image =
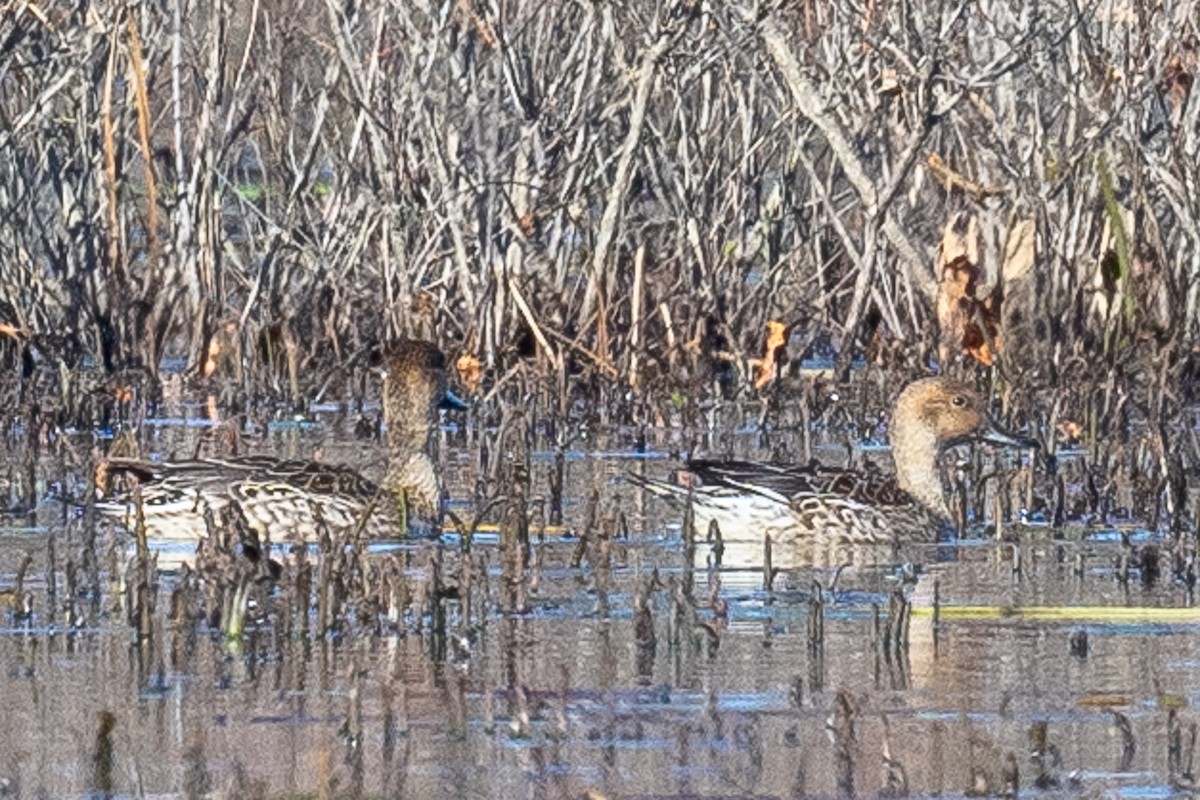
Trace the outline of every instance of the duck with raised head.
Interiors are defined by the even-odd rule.
[[[206,536],[205,510],[215,515],[231,503],[239,507],[248,525],[274,542],[292,539],[314,540],[323,524],[331,530],[342,530],[363,524],[369,537],[441,532],[441,482],[428,450],[440,408],[465,409],[466,405],[447,388],[446,357],[434,344],[418,340],[403,340],[388,350],[382,399],[387,432],[388,467],[379,486],[348,466],[257,456],[237,458],[210,458],[162,463],[112,458],[101,466],[108,482],[115,475],[128,474],[139,480],[147,535],[159,539],[195,540]],[[134,510],[129,494],[103,498],[96,507],[109,516],[121,516],[131,528]]]
[[[933,377],[913,381],[897,396],[888,430],[895,464],[894,475],[832,468],[816,464],[786,465],[741,461],[691,460],[685,467],[693,477],[691,488],[631,474],[631,481],[676,502],[693,498],[696,530],[703,536],[715,519],[724,537],[737,538],[770,536],[774,543],[819,543],[861,545],[933,541],[954,527],[936,462],[943,451],[975,439],[1009,447],[1042,449],[1038,441],[1003,430],[990,417],[983,397],[969,385],[949,378]]]

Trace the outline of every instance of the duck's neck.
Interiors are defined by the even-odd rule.
[[[906,425],[893,423],[891,441],[895,463],[898,485],[925,508],[945,520],[951,519],[945,498],[944,491],[937,467],[938,443],[935,436],[923,425]]]
[[[415,426],[396,423],[389,425],[387,434],[389,461],[393,468],[404,463],[415,455],[426,453],[432,434],[432,427],[428,425]]]
[[[388,466],[382,487],[390,492],[403,494],[406,505],[405,512],[409,521],[418,517],[428,517],[436,515],[440,497],[439,482],[435,465],[428,452],[433,429],[426,427],[418,428],[397,426],[388,426]]]

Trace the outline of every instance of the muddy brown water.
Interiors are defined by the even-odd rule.
[[[638,798],[1024,794],[1156,797],[1190,794],[1200,691],[1200,618],[1187,609],[1188,595],[1165,571],[1157,582],[1118,581],[1121,547],[1113,530],[1076,531],[1062,542],[1036,526],[1021,530],[1016,544],[977,538],[858,562],[848,569],[793,563],[777,552],[774,591],[764,592],[758,545],[727,546],[721,572],[703,568],[712,555],[704,545],[689,557],[679,532],[679,514],[619,480],[629,468],[667,475],[682,437],[668,432],[651,441],[649,454],[634,453],[624,433],[578,440],[565,461],[565,516],[575,526],[592,491],[628,511],[632,535],[613,544],[611,572],[570,566],[576,539],[552,533],[540,549],[537,581],[527,614],[503,614],[494,600],[482,625],[452,631],[445,640],[416,625],[384,635],[284,641],[253,625],[237,644],[204,633],[191,639],[162,620],[152,644],[140,646],[109,597],[99,598],[78,629],[68,631],[47,605],[47,553],[64,563],[78,537],[49,493],[69,469],[49,455],[38,462],[38,514],[0,517],[0,589],[9,586],[24,552],[35,555],[27,584],[36,599],[32,619],[0,616],[0,797],[321,797]],[[343,417],[317,413],[314,425],[277,424],[243,449],[289,456],[321,456],[378,471],[382,448],[353,439]],[[202,427],[171,417],[147,429],[147,446],[155,454],[190,453]],[[980,617],[928,616],[934,588],[944,606],[1084,608],[1068,618],[995,614]],[[906,646],[888,647],[875,632],[900,584],[916,605]],[[456,497],[470,495],[472,454],[447,433],[446,472]],[[636,619],[634,597],[656,568],[662,585],[649,599],[653,646]],[[677,625],[669,598],[684,582],[693,581],[697,609]],[[822,641],[810,637],[814,581],[825,586]],[[541,451],[533,458],[535,489],[544,491],[555,459]],[[1119,620],[1094,607],[1181,609]],[[483,535],[476,544],[491,564],[493,594],[499,573],[494,539]],[[12,446],[1,465],[12,476],[20,452]],[[110,527],[104,534],[121,547],[129,535]],[[896,566],[897,559],[923,565],[915,576]],[[753,456],[757,442],[746,433],[739,450]],[[54,570],[60,610],[63,577]]]

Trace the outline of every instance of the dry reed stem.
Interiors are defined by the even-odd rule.
[[[662,32],[644,55],[638,70],[638,78],[629,111],[630,115],[628,130],[617,160],[614,178],[606,199],[597,231],[596,242],[590,264],[590,274],[580,313],[581,318],[590,321],[594,303],[603,301],[599,285],[600,278],[605,274],[610,248],[615,237],[618,218],[624,206],[624,198],[628,189],[634,155],[641,136],[651,89],[656,78],[658,65],[676,38],[671,32]],[[607,364],[607,353],[605,348],[599,351]]]
[[[1200,317],[1200,195],[1193,190],[1200,147],[1190,4],[1169,0],[1129,19],[1055,2],[1042,6],[1035,26],[1021,6],[989,0],[976,18],[922,0],[860,13],[839,6],[777,7],[761,15],[747,4],[649,13],[641,6],[472,6],[470,14],[428,15],[418,6],[346,7],[324,0],[211,4],[200,16],[135,0],[108,19],[98,10],[60,18],[26,3],[14,6],[12,48],[0,54],[0,74],[21,77],[4,86],[0,158],[0,322],[29,335],[0,334],[0,365],[95,362],[112,374],[139,367],[152,379],[164,356],[184,357],[201,376],[215,332],[233,324],[210,379],[230,394],[337,392],[348,362],[390,337],[421,334],[452,348],[473,338],[485,397],[521,390],[526,331],[547,353],[557,407],[565,411],[612,379],[637,385],[637,402],[712,394],[726,354],[752,355],[767,319],[791,322],[813,347],[849,360],[863,354],[859,331],[877,334],[880,367],[913,372],[932,361],[933,255],[939,228],[968,202],[979,219],[982,263],[1008,271],[1007,248],[1037,242],[1020,299],[1005,276],[1003,375],[1006,410],[1044,428],[1050,408],[1076,408],[1103,465],[1130,415],[1176,417],[1191,395]],[[1115,316],[1089,306],[1107,291],[1097,267],[1107,249],[1124,251]],[[139,178],[130,161],[145,162],[145,195],[129,202]],[[86,370],[68,367],[63,386],[79,386]],[[750,391],[741,373],[720,391]],[[1125,242],[1103,232],[1120,216]],[[1109,162],[1107,188],[1096,168],[1101,151]],[[68,399],[83,417],[89,403]]]
[[[119,286],[124,283],[123,268],[120,258],[119,244],[121,240],[117,198],[118,194],[116,157],[115,128],[113,117],[113,94],[118,46],[118,29],[115,25],[109,38],[109,46],[103,85],[103,90],[100,109],[103,129],[103,140],[106,210],[108,226],[107,254],[108,268]]]
[[[137,110],[139,143],[145,165],[147,223],[146,227],[148,259],[153,263],[158,257],[157,237],[158,229],[158,210],[157,187],[153,167],[153,154],[150,141],[151,116],[143,57],[138,29],[137,17],[131,13],[127,18],[130,48],[130,55]]]

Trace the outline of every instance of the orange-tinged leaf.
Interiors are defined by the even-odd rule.
[[[456,368],[463,386],[471,393],[475,392],[482,378],[482,363],[470,353],[465,353],[456,360]]]
[[[211,376],[216,370],[221,349],[219,342],[214,338],[210,343],[208,349],[207,357],[202,368],[202,375],[206,378]]]
[[[21,340],[28,337],[29,331],[23,328],[19,328],[6,323],[0,323],[0,334],[5,335],[18,340]]]
[[[1057,430],[1065,439],[1072,440],[1081,438],[1084,432],[1082,425],[1077,422],[1070,420],[1064,420],[1057,425]]]
[[[773,320],[767,322],[767,336],[764,346],[762,358],[748,360],[754,372],[753,386],[756,390],[760,390],[771,383],[775,378],[788,339],[788,325]]]
[[[476,34],[485,48],[492,48],[496,46],[496,38],[490,25],[481,15],[470,0],[459,0],[458,9],[474,28]]]
[[[107,461],[101,460],[96,465],[94,476],[96,489],[102,494],[108,491],[109,470]]]
[[[977,360],[986,366],[991,366],[994,362],[994,355],[988,340],[983,334],[978,325],[970,322],[965,329],[962,344],[965,351]]]
[[[776,321],[768,321],[767,325],[768,329],[768,336],[766,344],[767,351],[772,351],[777,349],[786,345],[787,341],[787,326],[783,323]]]

